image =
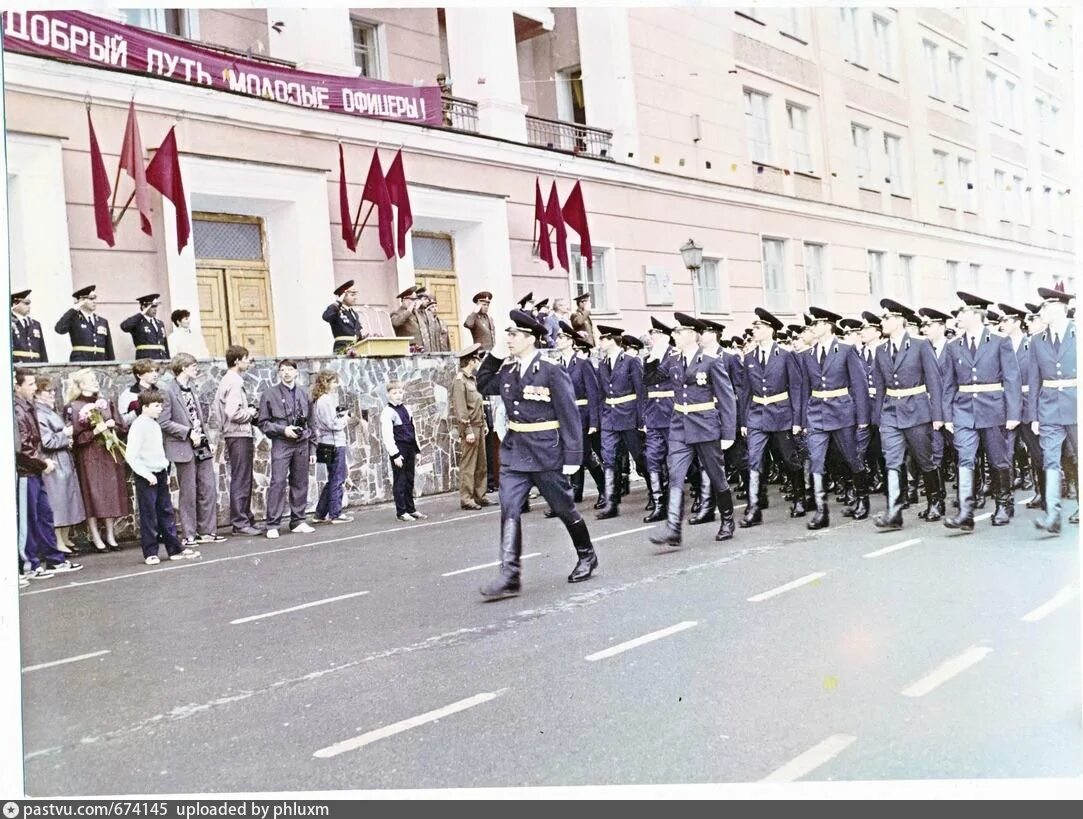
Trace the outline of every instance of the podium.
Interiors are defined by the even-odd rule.
[[[410,353],[411,338],[392,336],[387,337],[371,336],[357,342],[349,349],[353,351],[357,357],[407,357]]]

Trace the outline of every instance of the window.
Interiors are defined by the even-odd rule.
[[[923,45],[928,91],[929,96],[940,98],[941,94],[939,71],[939,49],[936,44],[928,40],[924,40]]]
[[[851,128],[852,140],[855,151],[856,166],[859,179],[869,179],[871,174],[870,129],[852,122]]]
[[[1043,185],[1042,195],[1043,215],[1046,228],[1049,232],[1056,232],[1056,224],[1054,220],[1053,190],[1052,185],[1048,183]]]
[[[806,298],[809,305],[826,300],[827,292],[823,261],[823,245],[815,243],[804,243],[804,263]]]
[[[723,312],[722,284],[721,279],[721,262],[717,259],[704,258],[696,279],[698,305],[700,310],[705,313],[719,313]]]
[[[858,24],[858,9],[854,7],[840,7],[840,15],[841,31],[846,59],[857,65],[863,65],[864,59],[863,42]]]
[[[884,133],[884,150],[887,161],[888,177],[891,193],[898,195],[905,195],[906,189],[902,151],[902,142],[900,137]]]
[[[868,265],[868,274],[869,294],[874,300],[878,300],[886,296],[885,289],[885,282],[884,261],[885,253],[880,251],[867,251]]]
[[[1009,216],[1006,187],[1006,176],[1004,172],[1000,170],[994,170],[994,196],[997,204],[998,214],[999,218],[1004,221],[1008,220]]]
[[[768,95],[746,89],[744,93],[745,101],[745,110],[748,132],[750,160],[761,161],[770,162],[771,156],[770,125],[768,111]]]
[[[1049,127],[1049,134],[1048,143],[1053,146],[1061,144],[1059,128],[1059,107],[1050,102],[1048,115]]]
[[[1055,65],[1057,61],[1056,49],[1055,46],[1054,25],[1053,20],[1047,19],[1044,23],[1042,31],[1043,32],[1042,43],[1042,54],[1050,65]]]
[[[808,128],[808,109],[793,103],[787,103],[787,112],[789,124],[791,157],[793,170],[811,172],[814,168],[811,153]]]
[[[958,171],[958,179],[960,195],[960,200],[964,210],[974,212],[974,204],[972,170],[972,164],[971,160],[963,158],[959,158],[957,163]]]
[[[556,84],[557,118],[562,121],[586,125],[585,106],[585,101],[581,69],[578,65],[564,70],[556,71]],[[574,146],[569,144],[569,148]]]
[[[969,280],[965,289],[971,292],[979,291],[981,287],[981,265],[972,263],[969,266]]]
[[[934,172],[937,182],[938,200],[940,207],[949,207],[951,202],[949,181],[948,176],[948,157],[947,153],[937,150],[933,151]]]
[[[957,54],[949,53],[948,62],[948,69],[951,85],[952,102],[957,105],[965,107],[967,105],[966,84],[966,79],[964,73],[963,57]]]
[[[1017,281],[1016,270],[1009,268],[1005,268],[1005,292],[1009,294],[1009,299],[1014,301],[1017,290],[1018,283]]]
[[[782,30],[787,33],[791,34],[799,39],[805,40],[803,21],[804,10],[800,8],[789,8],[784,10]]]
[[[785,273],[785,241],[780,239],[764,238],[762,242],[764,288],[767,309],[783,311],[789,309],[789,295]]]
[[[986,106],[989,113],[990,120],[995,123],[1000,123],[999,96],[997,90],[998,79],[996,74],[990,72],[986,72]]]
[[[151,30],[183,37],[193,38],[196,37],[194,17],[196,10],[155,8],[139,8],[137,9],[121,9],[120,12],[127,24]]]
[[[1067,236],[1071,234],[1070,226],[1071,224],[1071,213],[1068,206],[1066,191],[1058,191],[1056,195],[1056,213],[1059,232],[1063,235]]]
[[[378,26],[373,24],[358,20],[352,20],[353,40],[353,47],[355,64],[360,70],[360,75],[372,78],[379,78],[381,74],[380,65]]]
[[[945,270],[948,283],[948,291],[952,293],[962,289],[959,279],[959,262],[949,260],[945,262]]]
[[[1035,115],[1040,143],[1048,145],[1049,139],[1049,123],[1047,119],[1047,107],[1045,101],[1040,98],[1035,98]]]
[[[1006,113],[1006,121],[1009,127],[1016,130],[1020,129],[1017,117],[1018,102],[1017,99],[1017,87],[1015,83],[1006,80],[1004,85],[1005,91]]]
[[[917,282],[914,269],[914,257],[910,255],[899,254],[898,258],[899,262],[899,274],[901,278],[902,290],[905,298],[908,304],[913,304],[917,302],[917,294],[916,290]]]
[[[1029,14],[1029,29],[1032,52],[1036,55],[1041,53],[1041,30],[1038,11],[1032,8],[1028,10]]]
[[[1029,199],[1026,195],[1024,180],[1021,176],[1013,176],[1011,185],[1012,191],[1012,204],[1014,219],[1018,224],[1029,225],[1030,221],[1030,216],[1028,204]]]
[[[1022,303],[1030,300],[1035,288],[1033,271],[1023,271],[1021,288],[1016,297],[1018,302]]]
[[[895,74],[894,41],[894,33],[890,21],[877,15],[873,15],[873,31],[878,67],[879,72],[890,77]]]
[[[593,310],[600,313],[615,312],[616,306],[609,303],[606,276],[605,254],[595,246],[593,250],[593,269],[588,269],[586,261],[582,256],[578,245],[571,245],[572,287],[573,292],[589,291]]]

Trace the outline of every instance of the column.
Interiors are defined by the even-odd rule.
[[[587,125],[613,130],[613,155],[624,162],[630,153],[639,160],[639,146],[636,103],[627,9],[621,7],[579,6],[576,11]]]

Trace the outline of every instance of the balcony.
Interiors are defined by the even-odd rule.
[[[474,133],[478,133],[478,123],[477,102],[448,95],[442,95],[442,105],[443,127],[453,130]]]
[[[612,132],[572,122],[568,122],[527,115],[526,119],[528,144],[559,151],[613,161],[612,152]]]

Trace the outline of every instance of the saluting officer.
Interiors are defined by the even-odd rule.
[[[582,291],[575,297],[576,309],[571,317],[570,324],[575,331],[584,333],[593,348],[597,344],[594,325],[590,314],[591,304],[591,297],[589,291]]]
[[[389,316],[397,337],[410,337],[413,345],[420,349],[424,349],[420,322],[418,314],[419,305],[416,286],[412,286],[397,295],[400,305]]]
[[[473,296],[472,301],[478,308],[469,314],[464,322],[463,326],[471,332],[473,342],[479,345],[482,351],[488,352],[493,349],[496,337],[495,325],[491,316],[488,311],[492,300],[492,293],[488,291],[481,291]]]
[[[602,459],[604,471],[605,503],[595,515],[599,520],[618,516],[620,500],[617,479],[620,450],[622,443],[635,463],[638,472],[645,475],[647,471],[638,431],[642,425],[641,410],[645,396],[643,385],[643,364],[637,356],[625,353],[621,348],[623,329],[611,326],[598,325],[602,358],[597,371],[603,401],[600,414]]]
[[[1039,288],[1039,296],[1042,300],[1041,317],[1047,326],[1041,333],[1030,337],[1029,412],[1032,418],[1031,430],[1039,435],[1045,472],[1046,515],[1034,521],[1036,527],[1055,535],[1061,531],[1061,456],[1063,444],[1067,440],[1073,453],[1078,453],[1077,420],[1077,334],[1074,322],[1068,319],[1067,304],[1074,296],[1046,288]]]
[[[808,318],[812,321],[809,333],[814,343],[809,349],[797,356],[802,375],[804,420],[797,424],[806,429],[816,513],[806,526],[811,531],[829,526],[829,510],[827,504],[824,475],[828,445],[833,440],[853,474],[859,504],[868,502],[867,474],[864,465],[858,457],[856,430],[869,424],[869,404],[867,382],[861,359],[854,347],[840,342],[833,336],[835,323],[841,319],[840,315],[818,307],[811,307]]]
[[[323,311],[322,318],[325,322],[329,323],[333,338],[333,355],[343,354],[354,344],[365,337],[359,315],[354,308],[358,295],[353,280],[349,280],[333,290],[336,300]]]
[[[69,335],[72,349],[69,358],[69,362],[115,361],[112,337],[108,322],[94,311],[97,298],[95,285],[88,285],[72,293],[75,304],[60,317],[54,328],[56,333]]]
[[[959,290],[957,296],[963,303],[956,320],[960,335],[948,345],[949,364],[944,382],[943,409],[948,430],[952,432],[958,459],[960,498],[959,514],[943,521],[947,528],[973,532],[975,499],[974,471],[980,442],[985,451],[991,470],[995,508],[991,524],[998,527],[1011,522],[1007,500],[1012,491],[1009,468],[1008,432],[1016,428],[1023,417],[1021,380],[1018,360],[1009,340],[992,334],[985,325],[986,313],[991,301]]]
[[[157,318],[157,311],[160,304],[158,292],[138,298],[139,312],[123,320],[119,326],[122,331],[132,336],[136,359],[169,360],[166,328],[163,322]]]
[[[522,547],[521,510],[531,487],[535,485],[569,532],[578,560],[567,581],[573,583],[588,579],[599,563],[585,522],[574,506],[568,477],[578,471],[583,461],[581,424],[570,379],[562,367],[543,358],[535,346],[547,329],[524,311],[513,310],[510,314],[512,324],[505,329],[509,358],[501,360],[489,352],[476,375],[480,392],[501,397],[507,416],[508,430],[501,444],[500,473],[501,533],[499,576],[480,590],[483,596],[493,600],[517,595],[521,589],[520,570]]]
[[[723,452],[733,445],[737,432],[737,403],[731,382],[722,360],[705,354],[698,342],[705,325],[702,321],[679,311],[674,316],[677,324],[672,333],[679,352],[667,366],[675,393],[668,446],[669,487],[665,526],[661,532],[650,536],[650,543],[672,547],[681,546],[684,497],[683,485],[694,455],[707,471],[715,492],[715,503],[720,512],[721,522],[715,541],[730,540],[734,534],[733,499],[725,474]]]
[[[668,369],[669,364],[676,356],[672,338],[672,328],[652,316],[649,334],[651,345],[644,366],[644,379],[645,399],[642,411],[643,422],[646,429],[645,455],[650,503],[643,521],[649,523],[664,520],[666,516],[666,462],[668,454],[668,439],[675,395]]]
[[[1023,417],[1019,426],[1008,433],[1009,445],[1009,459],[1014,455],[1017,438],[1022,440],[1034,479],[1035,495],[1025,503],[1027,508],[1044,508],[1044,491],[1045,481],[1039,437],[1033,431],[1030,424],[1037,419],[1031,416],[1029,403],[1030,348],[1031,340],[1023,333],[1023,324],[1027,315],[1025,311],[1000,302],[999,306],[1003,314],[1000,326],[1002,334],[1007,338],[1014,348],[1020,372],[1021,389],[1023,394],[1022,405]]]
[[[32,290],[28,289],[11,294],[11,333],[12,353],[16,363],[49,362],[40,323],[29,316],[31,302],[29,296]]]
[[[738,393],[739,416],[743,418],[749,470],[748,500],[743,518],[737,524],[743,528],[760,525],[762,521],[762,511],[759,504],[761,477],[765,450],[770,447],[778,462],[789,474],[795,498],[790,513],[790,517],[803,517],[806,513],[803,502],[805,490],[802,462],[792,437],[801,432],[800,420],[803,414],[803,393],[800,369],[794,354],[786,351],[773,341],[775,334],[783,330],[783,323],[764,308],[757,307],[752,325],[754,345],[744,353],[744,369],[748,388]]]

